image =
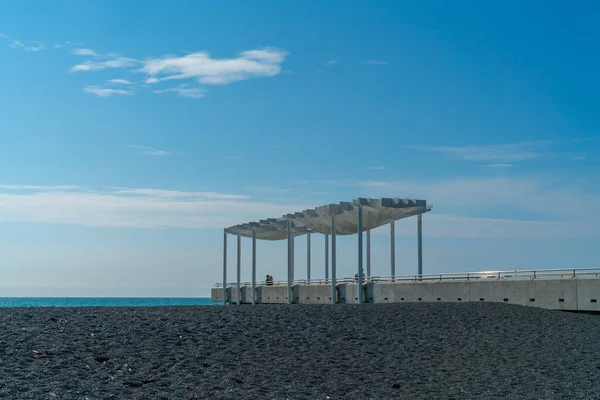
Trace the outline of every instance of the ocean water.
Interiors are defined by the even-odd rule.
[[[107,297],[103,298],[81,297],[0,297],[0,307],[74,307],[97,306],[105,306],[109,307],[120,306],[132,307],[139,306],[178,306],[201,305],[216,305],[222,303],[213,303],[210,298],[117,298]]]

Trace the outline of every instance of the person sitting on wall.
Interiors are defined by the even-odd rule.
[[[272,286],[273,284],[273,277],[269,275],[267,275],[266,281],[266,285],[268,286]]]

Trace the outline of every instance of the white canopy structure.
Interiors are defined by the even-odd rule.
[[[331,271],[332,299],[335,303],[336,277],[336,235],[349,235],[358,233],[358,267],[359,303],[362,303],[363,263],[362,233],[367,232],[367,278],[371,277],[370,264],[370,230],[390,223],[391,229],[391,276],[395,277],[395,221],[417,215],[419,275],[422,275],[422,228],[421,215],[431,210],[432,206],[427,204],[425,200],[393,198],[359,198],[352,201],[326,205],[282,216],[281,218],[273,218],[231,226],[224,231],[223,284],[223,298],[226,299],[227,281],[227,234],[237,235],[237,303],[240,304],[240,292],[241,258],[240,245],[241,237],[249,237],[253,238],[252,255],[252,303],[255,304],[256,288],[256,239],[275,241],[288,239],[288,303],[291,303],[291,288],[294,278],[294,240],[296,236],[307,235],[307,282],[310,282],[310,233],[320,233],[325,235],[326,244],[325,259],[325,278],[329,280],[329,256],[328,252],[329,238],[331,234]]]

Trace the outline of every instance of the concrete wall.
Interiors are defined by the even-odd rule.
[[[296,303],[301,304],[331,304],[331,285],[298,285],[294,287],[295,291],[295,298],[297,298]],[[336,299],[337,302],[337,296]]]
[[[366,302],[374,303],[421,302],[498,302],[561,310],[600,311],[600,278],[582,278],[576,279],[567,278],[563,279],[534,279],[510,280],[399,282],[373,283],[364,285],[364,298]],[[331,285],[297,285],[292,287],[292,304],[331,304]],[[257,303],[272,304],[287,304],[287,286],[257,286]],[[338,284],[336,292],[336,303],[357,304],[357,284]],[[251,303],[251,287],[241,287],[241,298],[243,303]],[[211,297],[213,301],[221,302],[221,288],[212,288]],[[228,297],[232,304],[236,302],[236,288],[228,288]]]
[[[338,296],[338,303],[353,304],[358,304],[358,284],[339,284],[337,288]],[[363,287],[363,301],[368,303],[367,291],[365,284]]]
[[[211,288],[211,301],[216,302],[223,302],[222,295],[222,288]],[[231,288],[227,288],[227,301],[229,301],[230,292]]]
[[[283,304],[287,303],[287,286],[262,286],[259,297],[260,302],[264,304]]]
[[[596,278],[586,278],[584,279],[577,279],[577,302],[579,311],[600,311],[599,303],[600,299],[600,279]]]

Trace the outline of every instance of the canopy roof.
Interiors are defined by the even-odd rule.
[[[252,237],[254,229],[257,239],[270,240],[281,240],[287,238],[288,220],[291,220],[292,236],[299,236],[313,232],[325,234],[332,234],[332,216],[335,215],[335,231],[337,235],[349,235],[358,233],[357,217],[359,205],[363,210],[363,232],[389,223],[398,220],[424,213],[432,209],[432,205],[427,205],[425,200],[390,198],[381,198],[375,199],[359,198],[349,202],[341,202],[337,204],[330,204],[282,216],[281,218],[270,218],[256,222],[245,223],[229,227],[226,231],[232,234],[239,234],[245,237]]]

